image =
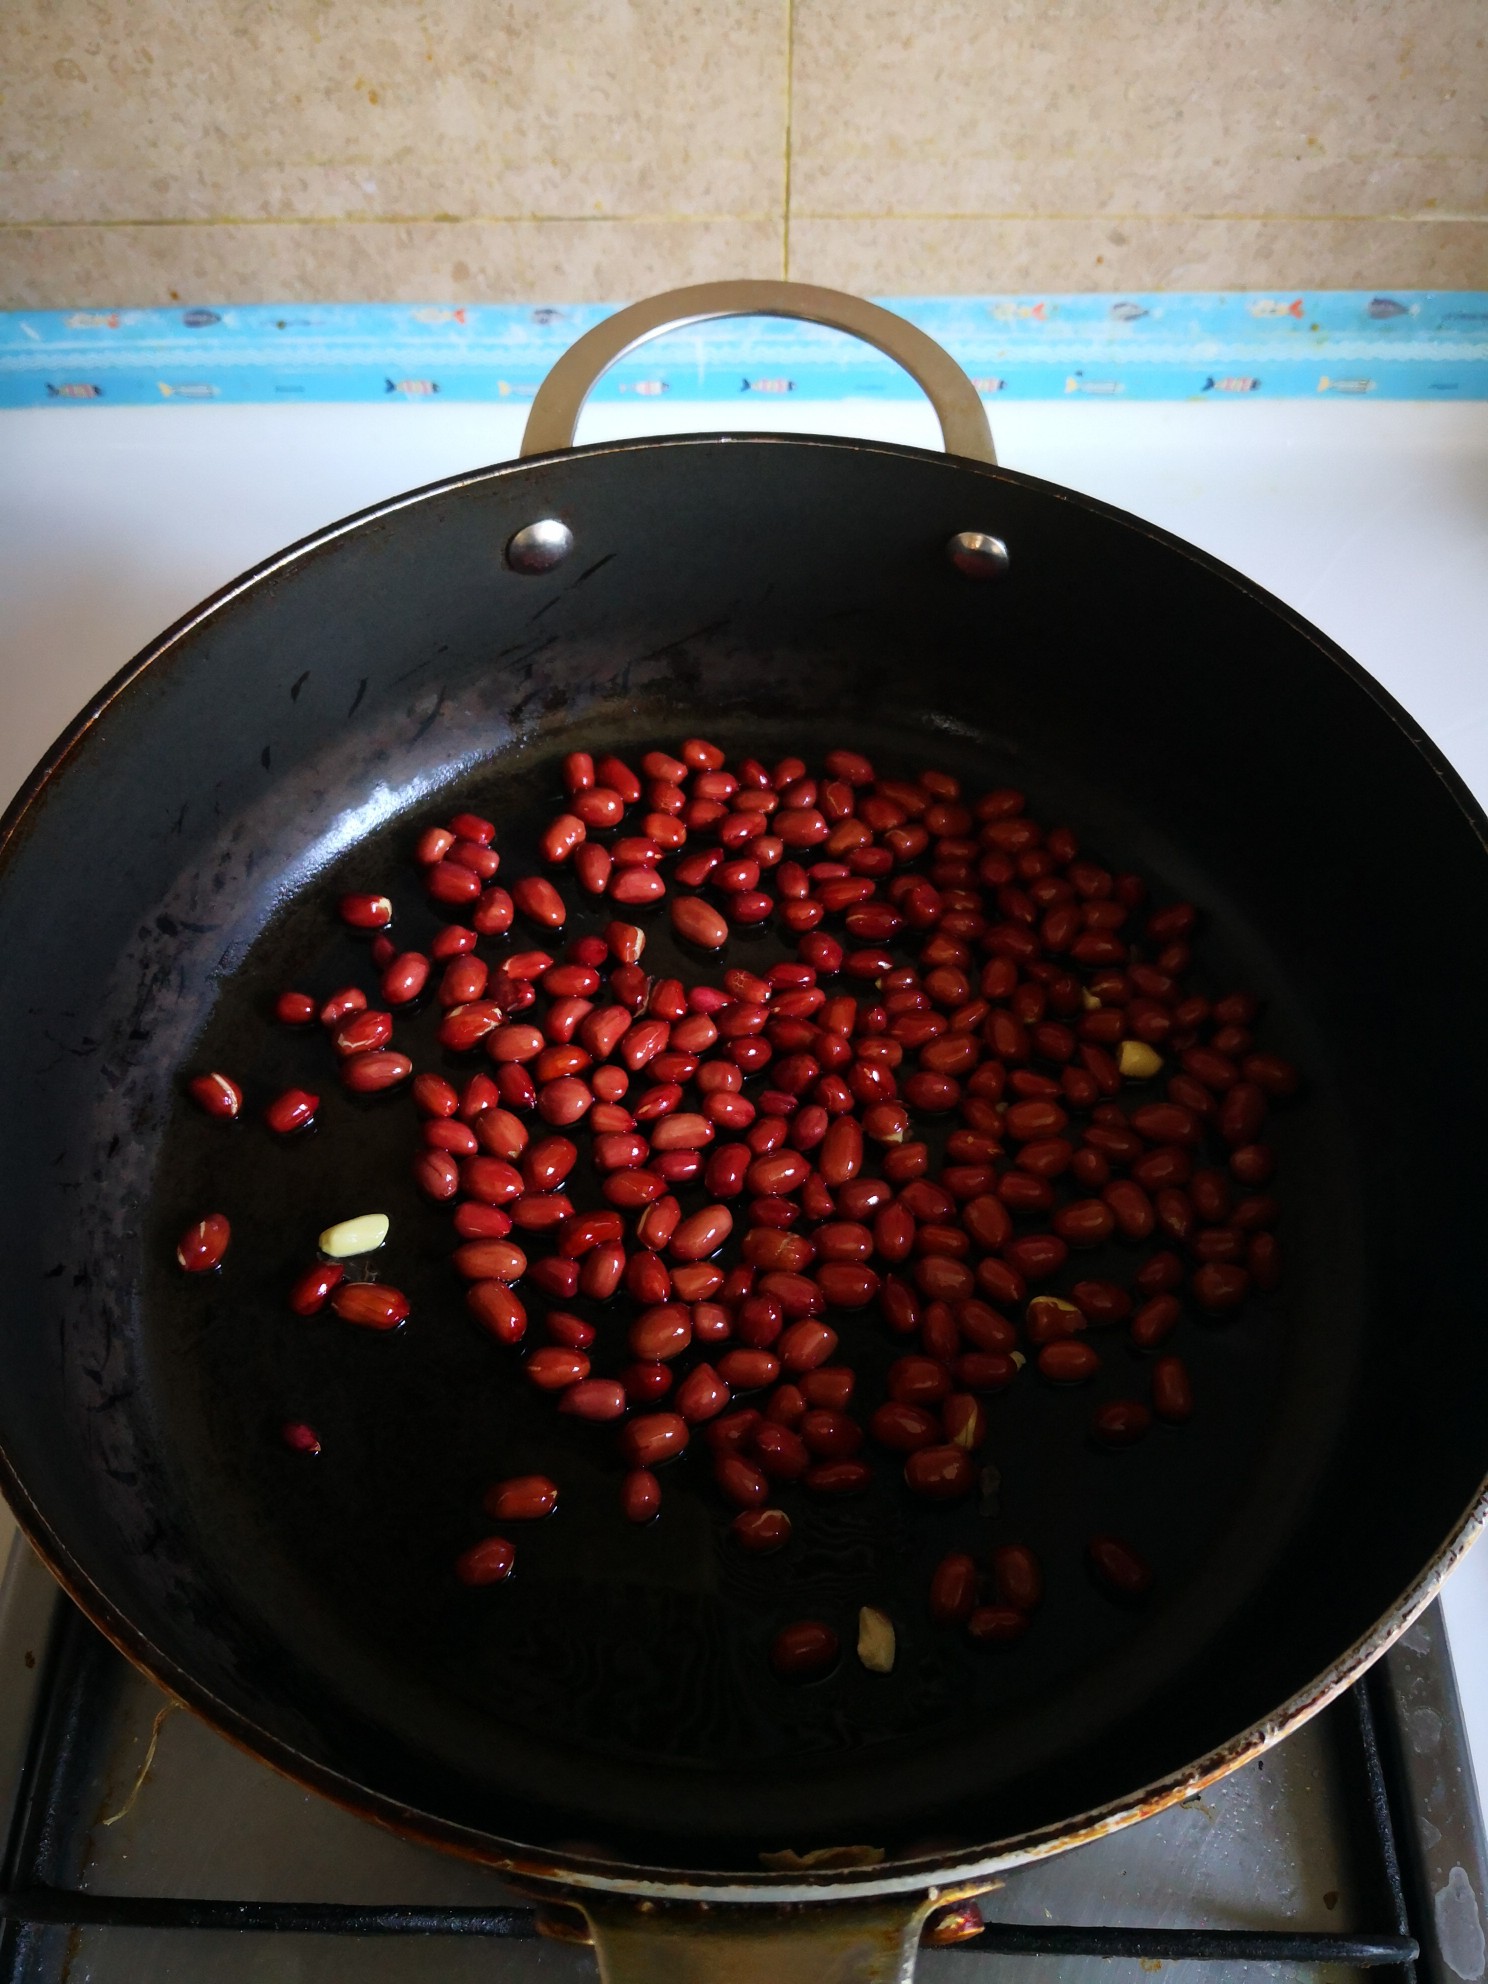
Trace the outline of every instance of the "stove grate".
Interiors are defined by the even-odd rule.
[[[77,1730],[80,1709],[91,1696],[85,1677],[104,1646],[69,1606],[47,1663],[52,1700],[35,1719],[26,1788],[0,1883],[0,1976],[8,1975],[4,1946],[18,1931],[52,1928],[103,1928],[372,1937],[456,1937],[527,1940],[540,1934],[536,1908],[456,1905],[381,1905],[205,1899],[107,1894],[61,1885],[44,1877],[55,1862],[48,1848],[55,1818],[47,1787],[57,1779],[56,1760]],[[1149,1963],[1197,1961],[1392,1968],[1406,1984],[1415,1984],[1420,1946],[1397,1846],[1397,1826],[1409,1827],[1409,1791],[1392,1744],[1380,1742],[1379,1723],[1390,1715],[1382,1672],[1376,1667],[1340,1703],[1356,1752],[1366,1852],[1374,1862],[1382,1927],[1375,1931],[1312,1932],[992,1922],[978,1935],[934,1953],[937,1959],[965,1951],[988,1955],[1121,1958]]]

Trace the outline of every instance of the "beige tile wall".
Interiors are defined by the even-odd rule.
[[[211,300],[617,298],[708,276],[779,273],[885,294],[1059,288],[1488,285],[1488,0],[545,0],[9,0],[0,0],[0,304],[12,307]]]

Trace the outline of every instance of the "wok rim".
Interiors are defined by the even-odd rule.
[[[688,1870],[577,1858],[524,1845],[407,1805],[309,1757],[223,1701],[132,1621],[83,1570],[29,1493],[4,1444],[0,1441],[0,1486],[22,1532],[68,1597],[113,1646],[155,1685],[244,1752],[334,1803],[409,1839],[518,1877],[572,1892],[616,1893],[641,1899],[765,1905],[946,1892],[949,1887],[968,1892],[1013,1867],[1053,1856],[1155,1815],[1263,1754],[1348,1689],[1417,1620],[1488,1523],[1488,1475],[1419,1574],[1373,1624],[1318,1675],[1266,1716],[1183,1766],[1106,1804],[1033,1830],[944,1855],[790,1876],[774,1872]],[[1231,565],[1159,526],[1075,489],[1016,470],[907,445],[848,437],[747,431],[634,437],[517,458],[440,479],[359,510],[290,544],[231,580],[174,622],[111,677],[43,754],[0,817],[0,880],[22,853],[26,820],[98,720],[157,662],[264,582],[332,544],[408,507],[535,470],[590,459],[686,447],[751,446],[842,450],[952,467],[959,472],[1036,491],[1139,534],[1236,590],[1273,615],[1372,700],[1443,786],[1483,850],[1488,853],[1488,815],[1440,749],[1382,684],[1311,622]]]

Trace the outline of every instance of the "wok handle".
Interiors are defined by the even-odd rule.
[[[781,280],[737,280],[694,285],[666,292],[618,311],[578,339],[551,368],[534,398],[521,445],[522,457],[571,448],[583,402],[601,375],[615,362],[651,338],[701,322],[743,316],[770,316],[812,322],[848,333],[881,350],[901,366],[924,390],[938,419],[947,453],[995,465],[996,457],[986,411],[970,379],[940,345],[902,317],[846,292]]]
[[[936,1903],[916,1896],[778,1908],[756,1905],[674,1906],[586,1896],[580,1903],[592,1930],[601,1984],[739,1984],[911,1984],[923,1921]]]

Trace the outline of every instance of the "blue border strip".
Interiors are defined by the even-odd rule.
[[[884,299],[948,349],[987,398],[1156,400],[1351,397],[1415,400],[1488,399],[1488,292],[1217,293]],[[558,355],[616,305],[349,305],[0,312],[0,407],[285,402],[528,401]],[[811,400],[912,399],[918,390],[889,360],[840,335],[793,322],[742,320],[703,326],[656,341],[607,373],[595,397],[718,401],[746,395]]]

